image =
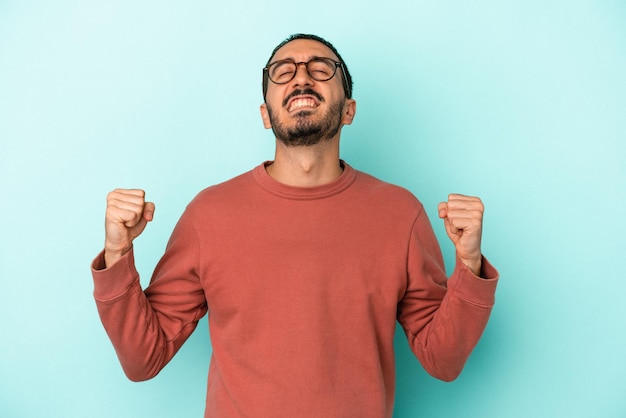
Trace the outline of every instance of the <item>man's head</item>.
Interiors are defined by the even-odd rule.
[[[262,89],[263,93],[263,97],[265,100],[269,82],[267,67],[272,63],[272,60],[278,51],[279,50],[288,43],[299,39],[312,40],[323,44],[336,56],[341,66],[340,68],[343,82],[344,90],[346,98],[352,98],[353,81],[350,73],[343,59],[334,46],[326,40],[316,35],[310,34],[294,34],[287,38],[275,47],[270,56],[263,71]]]
[[[275,48],[263,72],[264,103],[260,106],[265,128],[272,128],[278,140],[289,146],[307,146],[314,145],[322,141],[337,138],[342,125],[351,123],[355,113],[355,101],[351,99],[352,81],[345,65],[334,47],[326,41],[314,35],[293,35]]]

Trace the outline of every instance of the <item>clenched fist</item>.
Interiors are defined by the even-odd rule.
[[[466,196],[458,194],[449,194],[447,202],[443,202],[439,204],[438,209],[439,217],[443,219],[447,234],[455,246],[457,255],[460,259],[474,274],[479,275],[481,270],[482,257],[481,248],[482,224],[484,209],[483,203],[478,197]]]
[[[137,189],[117,189],[107,194],[107,204],[105,220],[105,240],[104,257],[106,266],[110,267],[123,255],[131,249],[133,240],[142,233],[148,222],[152,220],[154,215],[155,207],[154,203],[150,202],[145,202],[145,191]]]

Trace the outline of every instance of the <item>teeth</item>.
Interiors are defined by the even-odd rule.
[[[293,100],[290,105],[288,110],[290,111],[298,109],[304,107],[317,107],[317,106],[316,102],[312,99],[308,98],[300,98]]]

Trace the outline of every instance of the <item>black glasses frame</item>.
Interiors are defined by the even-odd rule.
[[[307,74],[314,80],[323,82],[331,80],[337,74],[337,68],[340,68],[342,75],[342,81],[346,97],[351,97],[351,90],[348,84],[344,64],[331,58],[323,57],[315,57],[305,62],[296,62],[291,59],[287,59],[275,61],[263,68],[263,93],[265,98],[268,86],[268,80],[275,84],[280,85],[287,84],[295,78],[299,66],[304,64]],[[270,67],[283,62],[289,62],[296,65],[296,69],[290,79],[279,84],[270,77],[269,72]],[[335,68],[333,73],[329,78],[323,79],[317,79],[309,70],[309,63],[316,60],[326,60],[334,64]]]

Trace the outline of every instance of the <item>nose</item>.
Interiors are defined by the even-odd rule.
[[[296,86],[308,86],[313,85],[314,81],[311,77],[308,72],[307,63],[305,62],[297,62],[296,65],[296,72],[294,78],[291,82]],[[302,71],[299,70],[302,66]]]

